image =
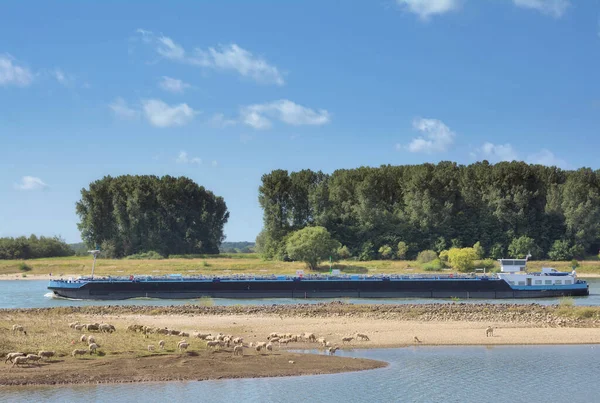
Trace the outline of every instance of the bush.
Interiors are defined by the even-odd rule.
[[[352,257],[351,253],[347,246],[341,246],[337,251],[337,255],[340,259],[345,260],[350,258],[351,257]]]
[[[22,262],[18,264],[18,268],[19,270],[25,272],[30,271],[33,269],[27,264],[28,263]]]
[[[448,250],[442,250],[439,255],[439,259],[443,262],[445,263],[448,262]]]
[[[492,269],[495,267],[495,261],[492,259],[483,259],[485,260],[481,260],[478,264],[479,267],[484,268],[487,270]]]
[[[566,240],[556,240],[553,244],[548,254],[550,259],[556,261],[565,261],[573,257],[571,254],[570,242]]]
[[[406,243],[402,241],[400,241],[397,246],[397,250],[396,255],[398,259],[402,260],[406,259],[406,258],[408,251],[408,247]]]
[[[130,259],[135,260],[139,259],[139,260],[143,259],[156,260],[160,260],[165,258],[157,252],[155,251],[147,251],[149,252],[144,252],[127,256],[126,259]]]
[[[473,264],[477,257],[476,251],[472,248],[451,248],[448,252],[448,259],[451,266],[461,271],[469,271],[473,269]]]
[[[417,257],[417,261],[421,263],[426,263],[438,259],[438,256],[436,252],[432,250],[426,250],[419,252],[419,253]]]
[[[380,256],[384,259],[388,259],[392,257],[393,253],[393,252],[392,248],[388,245],[384,245],[379,248],[379,252]]]
[[[574,269],[579,267],[580,266],[578,261],[574,259],[571,262],[571,267]]]
[[[478,259],[483,259],[485,256],[485,251],[483,247],[481,245],[479,241],[473,245],[473,249],[474,249]]]
[[[436,259],[429,262],[425,263],[422,267],[424,271],[440,271],[445,267],[443,263],[440,259]]]
[[[499,243],[495,243],[490,249],[489,253],[489,257],[493,259],[499,259],[503,258],[505,253],[505,249],[503,245]]]
[[[358,257],[360,261],[368,261],[373,260],[375,256],[373,243],[370,241],[365,241],[362,246],[361,251]]]

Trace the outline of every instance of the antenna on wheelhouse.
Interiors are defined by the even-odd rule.
[[[97,256],[100,254],[100,250],[97,249],[93,250],[87,251],[92,254],[94,258],[93,263],[91,277],[93,280],[95,265]]]

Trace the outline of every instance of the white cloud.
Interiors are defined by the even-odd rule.
[[[191,85],[182,81],[182,80],[177,79],[166,76],[163,76],[161,80],[158,85],[162,89],[169,92],[176,93],[183,93],[186,89],[191,87]]]
[[[559,158],[555,156],[552,152],[547,149],[541,149],[538,153],[532,154],[527,157],[526,162],[533,164],[539,164],[549,166],[555,166],[563,168],[568,168],[568,165],[565,160]]]
[[[40,179],[41,178],[29,176],[25,176],[21,178],[21,183],[15,184],[15,188],[22,190],[37,190],[45,188],[49,186]]]
[[[410,152],[421,152],[429,154],[439,152],[445,152],[453,144],[456,134],[445,125],[442,121],[435,119],[427,119],[420,118],[413,120],[413,128],[424,134],[421,136],[413,139],[406,147]],[[403,148],[400,144],[397,148]]]
[[[177,163],[182,164],[198,164],[198,165],[202,163],[202,160],[198,157],[192,157],[194,158],[189,157],[187,152],[185,151],[180,151],[180,152],[176,160]]]
[[[245,124],[257,129],[266,129],[272,126],[270,118],[279,120],[287,124],[296,126],[303,125],[323,125],[330,122],[330,116],[329,112],[323,109],[317,111],[297,104],[288,100],[284,99],[268,103],[260,104],[256,104],[244,107],[241,111],[241,121]]]
[[[0,54],[0,86],[4,86],[13,85],[22,87],[26,87],[32,83],[34,77],[30,70],[26,67],[17,65],[13,57],[7,54]]]
[[[112,103],[108,105],[109,107],[118,118],[125,119],[137,119],[139,116],[139,111],[129,106],[124,99],[119,97],[115,99]]]
[[[226,46],[210,47],[206,50],[196,48],[191,55],[180,45],[170,38],[165,36],[156,36],[150,31],[139,29],[136,32],[140,35],[143,42],[149,44],[153,44],[157,53],[161,56],[167,59],[200,67],[223,71],[234,71],[242,76],[251,78],[257,82],[270,84],[283,85],[285,81],[282,74],[277,67],[270,64],[263,58],[252,53],[234,43]]]
[[[542,13],[557,18],[561,17],[566,11],[570,4],[570,0],[513,0],[514,4],[519,7],[537,10]]]
[[[186,103],[170,106],[161,100],[155,99],[142,100],[143,111],[147,120],[154,126],[162,128],[174,126],[182,126],[192,121],[197,113],[200,113],[189,107]]]
[[[224,128],[226,127],[235,125],[237,123],[236,120],[226,118],[223,113],[217,113],[210,119],[209,123],[212,127],[219,128]]]
[[[396,0],[396,3],[401,7],[419,16],[423,20],[427,20],[432,16],[438,14],[442,14],[458,9],[460,0]]]
[[[485,142],[473,155],[474,157],[489,160],[490,162],[509,161],[518,160],[518,154],[516,150],[509,143],[503,144],[494,144],[489,142]]]

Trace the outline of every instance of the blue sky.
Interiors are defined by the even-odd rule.
[[[81,189],[103,176],[125,174],[186,175],[225,199],[231,213],[225,232],[229,241],[253,240],[262,227],[262,214],[257,199],[261,175],[277,168],[321,170],[451,160],[466,164],[487,158],[491,162],[515,159],[572,169],[584,166],[600,169],[596,154],[600,144],[600,1],[547,0],[399,0],[335,2],[334,1],[275,1],[61,2],[4,1],[0,11],[0,237],[28,234],[60,235],[70,242],[80,241],[74,205]]]

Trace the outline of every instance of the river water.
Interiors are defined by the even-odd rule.
[[[101,305],[152,305],[161,306],[203,303],[214,305],[264,305],[302,303],[315,303],[327,301],[332,299],[199,299],[184,300],[140,299],[113,301],[68,300],[57,298],[53,298],[47,289],[48,281],[40,280],[0,280],[0,308],[32,308],[70,306]],[[423,299],[415,298],[393,299],[362,299],[342,298],[337,300],[353,303],[404,304],[427,303],[452,303],[452,299]],[[575,305],[587,305],[600,306],[600,278],[587,279],[590,287],[590,295],[585,297],[573,297]],[[542,299],[480,300],[482,299],[460,300],[460,302],[473,303],[487,302],[492,303],[523,303],[556,304],[560,302],[560,298],[546,298]]]
[[[0,402],[71,402],[76,401],[113,403],[147,401],[151,395],[165,402],[359,402],[512,402],[592,402],[600,396],[600,346],[581,345],[574,346],[417,347],[352,351],[338,351],[341,356],[372,358],[389,362],[389,366],[381,369],[352,373],[296,377],[162,383],[45,387],[20,387],[0,388]]]

